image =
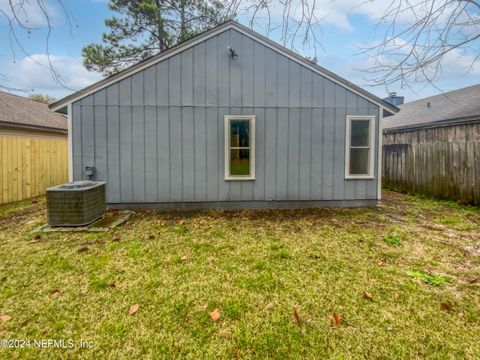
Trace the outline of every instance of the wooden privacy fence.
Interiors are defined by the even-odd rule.
[[[67,139],[53,139],[37,138],[15,137],[0,137],[0,204],[8,203],[30,198],[36,196],[42,195],[47,187],[52,186],[67,181],[68,177],[68,164],[67,143]]]
[[[392,144],[383,145],[383,183],[385,187],[395,190],[422,194],[433,197],[458,200],[462,202],[480,205],[480,142],[433,142],[431,143]]]

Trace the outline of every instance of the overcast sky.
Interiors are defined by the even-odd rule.
[[[30,35],[24,33],[21,38],[26,50],[31,57],[26,56],[17,46],[10,46],[8,27],[0,20],[0,74],[7,78],[0,79],[1,83],[10,87],[22,89],[50,95],[59,98],[101,79],[101,75],[85,70],[82,64],[81,49],[88,43],[99,42],[105,29],[104,20],[112,15],[108,9],[106,0],[65,0],[65,4],[76,19],[71,34],[59,9],[52,6],[50,10],[54,15],[55,24],[50,42],[51,61],[60,74],[69,89],[61,86],[51,77],[46,66],[47,62],[44,31],[37,31]],[[384,98],[388,91],[382,87],[370,87],[363,70],[371,64],[371,58],[357,55],[359,46],[372,44],[383,36],[381,27],[375,31],[374,20],[383,14],[382,1],[376,1],[372,4],[365,5],[363,0],[318,0],[319,13],[324,19],[321,31],[317,34],[323,48],[317,50],[318,64],[377,95]],[[444,91],[448,91],[463,87],[480,83],[480,64],[467,72],[473,58],[471,54],[454,53],[445,58],[443,76],[435,85]],[[438,93],[438,89],[419,82],[411,89],[402,88],[397,84],[388,89],[406,97],[406,102]],[[38,8],[33,5],[29,12],[29,24],[41,28],[46,26]],[[305,56],[311,56],[313,52],[312,47],[300,48],[296,51]],[[0,0],[0,9],[5,10],[9,0]],[[271,33],[269,38],[279,42],[279,34]],[[256,31],[263,32],[258,27]]]

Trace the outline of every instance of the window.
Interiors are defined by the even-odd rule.
[[[255,180],[255,115],[248,116],[240,115],[236,116],[232,115],[225,115],[225,180]]]
[[[346,121],[346,148],[345,179],[374,179],[374,150],[375,128],[375,116],[347,116]]]

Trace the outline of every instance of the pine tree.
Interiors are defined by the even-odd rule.
[[[109,7],[112,11],[119,14],[108,19],[104,22],[110,31],[103,34],[102,44],[90,44],[84,47],[82,51],[85,67],[89,70],[94,70],[102,73],[107,76],[114,74],[127,67],[154,55],[190,38],[198,33],[225,21],[230,17],[226,8],[218,0],[110,0]]]

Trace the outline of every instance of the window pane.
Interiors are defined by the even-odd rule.
[[[365,148],[354,148],[350,150],[350,175],[368,175],[369,171],[369,149]]]
[[[230,120],[230,130],[231,138],[230,147],[249,147],[249,138],[250,128],[249,124],[250,124],[249,120]]]
[[[351,146],[369,146],[369,126],[370,120],[351,120]]]
[[[231,152],[230,161],[230,176],[246,176],[250,175],[250,149],[233,149],[229,151]]]

